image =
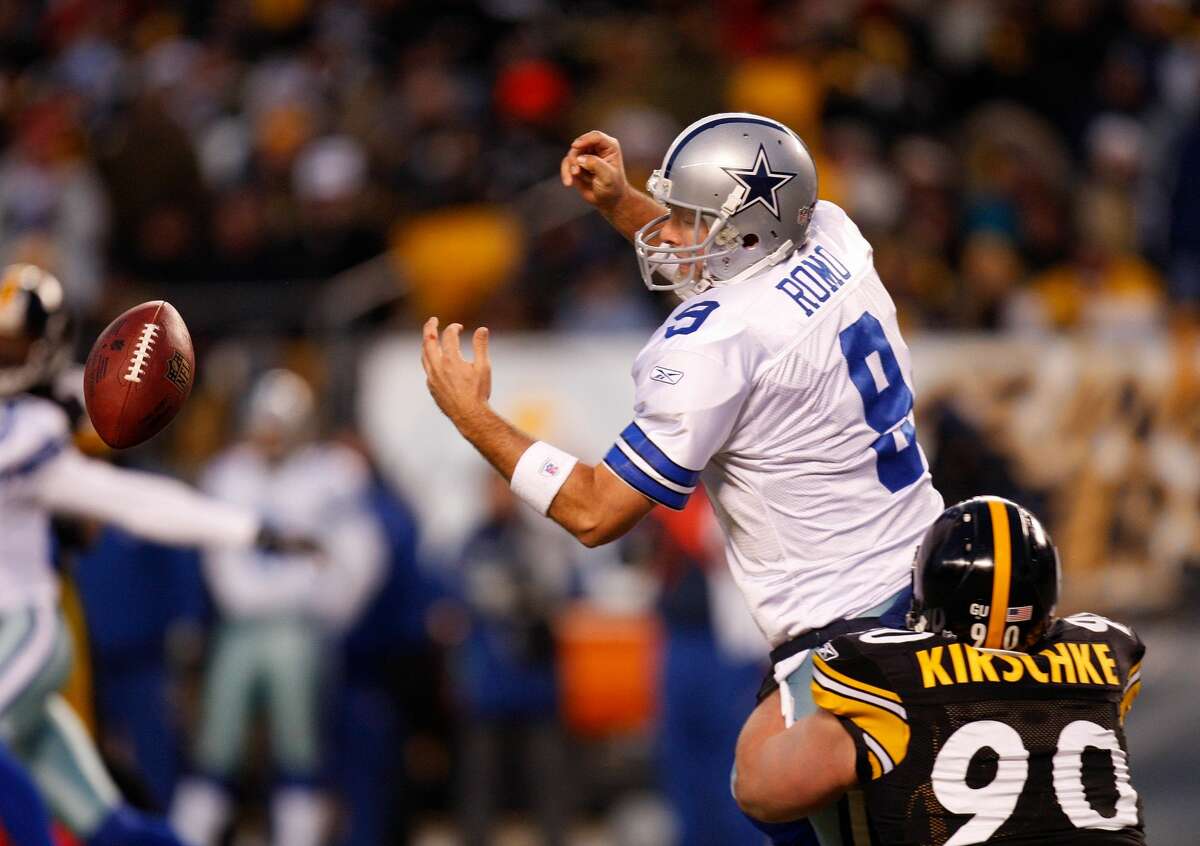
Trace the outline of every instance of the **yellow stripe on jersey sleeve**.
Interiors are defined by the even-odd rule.
[[[1122,724],[1134,701],[1140,692],[1142,682],[1138,681],[1133,684],[1125,693],[1120,704],[1119,716]]]
[[[871,779],[874,780],[879,778],[883,773],[882,767],[878,758],[873,752],[868,751],[867,758],[871,771]]]
[[[827,662],[814,652],[812,659],[815,667],[833,679],[855,689],[899,703],[901,702],[899,695],[892,691],[874,686],[853,678],[833,669]]]
[[[1126,687],[1119,706],[1119,717],[1122,723],[1140,692],[1141,686],[1140,674],[1142,663],[1141,660],[1130,668],[1126,680]]]
[[[816,673],[813,680],[812,693],[815,704],[823,709],[852,721],[865,735],[873,779],[888,772],[902,761],[906,755],[910,734],[909,724],[898,715],[878,705],[824,687],[819,683],[820,674]]]

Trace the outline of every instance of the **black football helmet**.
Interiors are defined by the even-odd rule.
[[[11,396],[49,382],[70,362],[71,320],[66,306],[63,288],[56,277],[35,265],[14,263],[0,271],[0,397]]]
[[[914,563],[913,584],[914,598],[907,624],[915,630],[942,633],[982,648],[1022,649],[1038,639],[1052,616],[1060,590],[1060,564],[1057,550],[1039,521],[1023,507],[999,497],[985,496],[967,500],[945,510],[926,533]]]

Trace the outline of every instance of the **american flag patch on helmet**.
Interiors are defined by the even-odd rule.
[[[1032,619],[1032,606],[1011,607],[1007,609],[1006,618],[1006,623],[1012,623],[1028,621]]]

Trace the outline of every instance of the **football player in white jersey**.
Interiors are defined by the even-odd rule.
[[[58,404],[29,393],[30,389],[49,382],[68,358],[65,304],[61,284],[51,275],[31,265],[13,265],[0,272],[0,739],[26,765],[54,814],[90,846],[179,846],[180,842],[166,826],[125,807],[83,726],[57,692],[66,677],[71,660],[69,639],[57,608],[58,585],[52,562],[51,515],[79,516],[105,522],[159,543],[228,549],[311,547],[311,543],[287,543],[265,529],[256,513],[204,497],[182,483],[163,477],[121,469],[82,455],[72,446],[69,419]]]
[[[716,114],[697,121],[677,136],[643,194],[627,185],[617,140],[595,131],[578,138],[563,162],[562,177],[634,243],[644,282],[653,290],[673,290],[683,301],[645,345],[634,364],[635,402],[631,422],[599,465],[594,467],[519,432],[491,409],[487,329],[475,331],[473,362],[460,355],[458,323],[439,334],[436,317],[424,327],[423,358],[433,399],[467,439],[507,478],[518,495],[590,546],[619,538],[656,504],[679,509],[702,480],[725,531],[728,564],[769,642],[786,721],[811,711],[809,649],[863,619],[906,607],[910,563],[924,530],[943,509],[915,435],[910,354],[898,328],[894,304],[874,269],[871,246],[839,206],[817,199],[816,166],[799,136],[777,121],[751,114]]]
[[[278,783],[271,801],[272,842],[281,846],[314,846],[325,841],[329,815],[321,789],[321,703],[331,634],[352,624],[377,589],[384,569],[384,538],[366,503],[370,472],[360,455],[340,443],[316,441],[317,397],[302,376],[276,368],[259,376],[248,396],[241,439],[214,458],[201,479],[201,489],[218,498],[269,515],[272,524],[321,538],[326,555],[275,555],[243,550],[215,550],[204,556],[204,573],[219,615],[206,674],[201,721],[194,753],[198,775],[183,782],[176,791],[170,818],[177,833],[192,846],[216,845],[235,809],[226,785],[237,780],[256,712],[261,708],[270,739],[270,761]]]

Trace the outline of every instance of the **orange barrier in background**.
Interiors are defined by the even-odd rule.
[[[559,661],[564,719],[570,729],[579,734],[592,737],[629,733],[647,729],[657,714],[661,634],[657,619],[645,614],[621,615],[601,611],[584,602],[571,607],[560,616],[557,626]]]

